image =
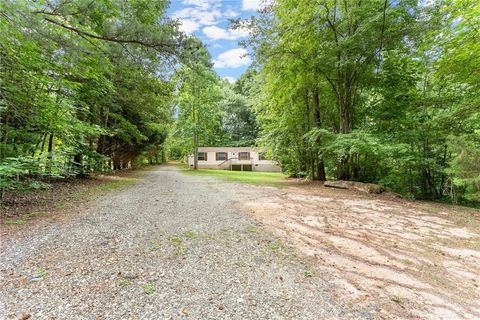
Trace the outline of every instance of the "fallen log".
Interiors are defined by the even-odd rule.
[[[325,181],[323,185],[326,187],[344,189],[351,189],[352,187],[352,182],[348,181],[345,181],[340,180],[336,181]]]
[[[337,181],[326,181],[324,184],[325,187],[344,189],[350,189],[357,190],[362,192],[379,194],[385,191],[385,188],[379,185],[371,183],[364,183],[360,182],[348,181],[339,180]]]

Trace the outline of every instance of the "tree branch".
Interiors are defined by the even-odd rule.
[[[71,31],[79,35],[100,40],[105,41],[123,44],[136,44],[162,52],[166,52],[170,54],[174,54],[173,46],[166,44],[155,44],[135,39],[122,39],[106,36],[102,36],[87,32],[66,24],[60,22],[48,17],[44,17],[44,20],[55,25],[59,26],[63,28]]]

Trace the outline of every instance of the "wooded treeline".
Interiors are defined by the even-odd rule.
[[[0,101],[1,123],[0,169],[1,189],[42,186],[34,179],[41,177],[83,176],[92,171],[106,171],[124,168],[144,162],[160,162],[163,155],[162,148],[171,120],[171,107],[174,96],[174,83],[171,76],[177,65],[192,62],[202,43],[178,31],[178,22],[165,17],[168,2],[158,1],[12,1],[7,0],[0,3]]]
[[[199,39],[179,31],[179,21],[166,17],[169,1],[157,0],[116,1],[104,0],[19,1],[8,0],[0,2],[0,187],[1,191],[46,187],[45,178],[60,178],[72,176],[85,176],[92,172],[110,171],[150,163],[161,163],[169,153],[179,158],[192,152],[193,140],[198,144],[249,145],[254,144],[255,132],[244,126],[256,124],[238,88],[220,79],[212,69],[211,58]],[[172,134],[167,148],[165,143],[170,131]]]
[[[243,44],[251,50],[255,60],[255,90],[250,91],[249,99],[255,108],[261,131],[260,143],[271,147],[273,158],[279,160],[286,171],[294,175],[305,176],[320,180],[337,179],[379,183],[407,196],[426,199],[479,199],[480,181],[480,3],[473,0],[422,1],[408,0],[345,0],[277,0],[263,10],[262,15],[237,25],[249,24],[252,37]]]
[[[230,84],[225,80],[220,80],[213,70],[212,70],[203,63],[184,67],[177,72],[177,85],[174,121],[167,144],[169,156],[174,159],[182,159],[193,152],[196,146],[255,146],[258,133],[258,127],[254,111],[249,101],[249,93],[254,83],[255,76],[254,72],[248,71],[241,76],[234,84]],[[208,62],[209,58],[207,53],[203,51],[203,60]]]
[[[108,171],[146,163],[161,162],[167,155],[179,159],[193,152],[196,146],[268,146],[268,156],[278,161],[288,174],[320,180],[337,179],[378,183],[411,198],[461,200],[480,200],[480,4],[473,0],[416,1],[412,0],[275,0],[256,17],[232,25],[250,29],[250,38],[243,43],[250,51],[255,64],[233,84],[219,78],[212,68],[211,59],[201,40],[178,31],[179,22],[166,17],[168,1],[119,1],[103,0],[19,1],[7,0],[0,3],[0,189],[43,187],[43,177],[83,176],[94,171]]]

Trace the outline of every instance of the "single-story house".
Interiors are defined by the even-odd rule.
[[[198,152],[198,169],[218,169],[240,171],[251,171],[274,172],[281,172],[281,167],[274,161],[266,159],[264,150],[258,148],[244,147],[199,147]],[[190,168],[194,168],[194,156],[190,155],[188,158],[188,164]]]

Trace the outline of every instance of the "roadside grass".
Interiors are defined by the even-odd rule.
[[[23,218],[15,219],[8,218],[4,220],[4,224],[7,225],[21,225],[27,223],[27,219],[21,219]]]
[[[184,174],[194,176],[209,176],[232,182],[237,182],[246,184],[259,185],[264,185],[278,187],[285,187],[287,180],[286,181],[287,175],[283,174],[284,173],[270,172],[232,171],[228,170],[206,169],[190,170],[192,169],[185,168],[185,166],[179,166]]]
[[[21,225],[25,224],[30,220],[43,214],[43,212],[35,211],[32,212],[27,214],[19,218],[7,218],[4,220],[4,224],[7,225]]]
[[[423,202],[418,202],[421,204],[421,208],[429,213],[436,215],[446,212],[455,225],[468,229],[476,234],[480,234],[480,211],[468,207],[464,207],[463,204],[456,204],[437,202],[430,202],[427,201]]]
[[[118,190],[132,186],[139,180],[131,177],[107,177],[104,182],[98,185],[81,190],[74,193],[71,198],[74,200],[81,200],[87,198],[85,197],[91,198],[95,198],[106,193],[113,191]]]
[[[475,215],[471,212],[464,210],[451,210],[450,212],[449,210],[449,215],[453,220],[456,225],[467,228],[474,232],[478,234],[480,234],[480,221],[479,219],[480,215]]]
[[[123,173],[120,175],[101,175],[91,178],[88,184],[79,186],[72,192],[67,192],[55,200],[57,201],[48,207],[43,208],[39,206],[29,213],[27,212],[16,217],[7,217],[0,220],[5,225],[14,225],[18,226],[26,224],[35,218],[49,213],[71,209],[79,205],[96,199],[103,195],[114,191],[118,191],[127,188],[136,184],[141,176],[149,169],[142,168],[137,170]],[[60,190],[58,192],[62,193],[64,191]]]

